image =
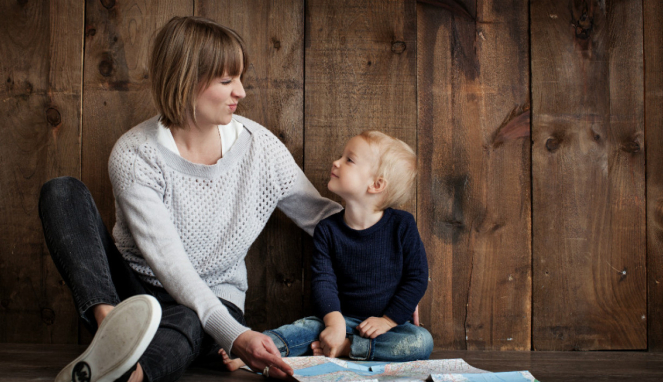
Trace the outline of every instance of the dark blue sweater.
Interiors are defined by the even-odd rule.
[[[321,318],[332,311],[338,311],[347,316],[363,320],[369,317],[379,317],[386,315],[398,324],[402,324],[409,320],[427,287],[428,277],[428,267],[425,251],[413,216],[406,211],[386,209],[382,218],[375,225],[364,230],[353,230],[343,220],[344,210],[321,221],[317,226],[314,233],[315,250],[312,261],[312,296],[317,315]]]

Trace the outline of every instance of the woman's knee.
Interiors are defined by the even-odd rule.
[[[39,203],[40,207],[40,212],[46,207],[54,203],[59,204],[66,201],[72,200],[72,195],[81,191],[88,192],[86,186],[79,180],[75,178],[67,176],[63,176],[49,180],[41,187]]]

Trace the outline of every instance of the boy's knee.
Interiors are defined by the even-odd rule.
[[[409,360],[415,360],[428,359],[433,349],[433,339],[430,333],[426,329],[419,327],[414,327],[415,329],[401,341],[393,347],[394,356]]]

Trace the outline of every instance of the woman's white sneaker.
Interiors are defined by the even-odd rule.
[[[153,338],[156,332],[161,319],[161,308],[157,300],[149,295],[137,295],[126,300],[117,305],[106,317],[97,331],[90,345],[79,357],[64,368],[55,379],[56,382],[111,382],[119,378],[135,365]]]

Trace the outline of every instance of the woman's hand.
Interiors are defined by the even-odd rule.
[[[381,317],[370,317],[357,326],[361,336],[365,338],[369,338],[373,339],[382,334],[386,333],[392,328],[396,326],[396,323],[387,316]]]
[[[346,330],[345,325],[341,326],[328,326],[321,332],[320,337],[320,343],[322,350],[323,354],[328,357],[334,357],[338,356],[344,344],[346,337]]]
[[[274,378],[283,379],[287,379],[294,374],[293,369],[281,359],[280,353],[270,337],[254,331],[246,331],[239,336],[233,343],[232,352],[239,357],[253,370],[262,373],[265,367],[269,366],[269,376]]]

